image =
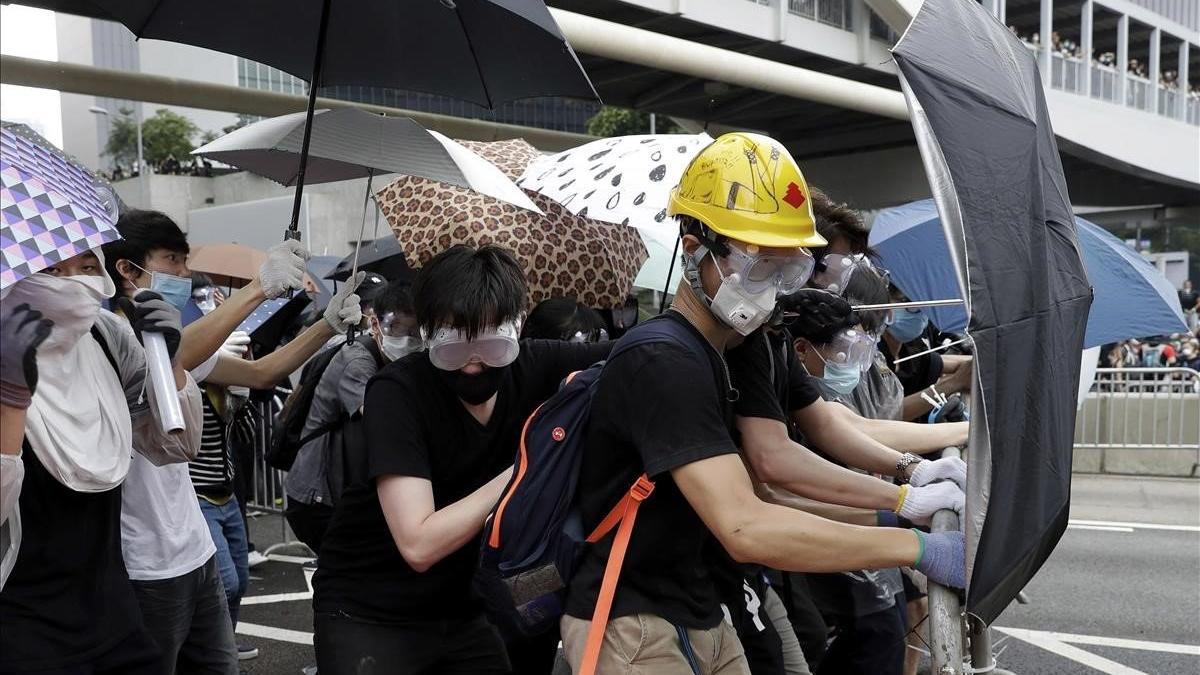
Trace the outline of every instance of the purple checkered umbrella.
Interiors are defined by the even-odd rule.
[[[120,238],[114,226],[114,217],[97,187],[93,176],[56,153],[6,128],[0,128],[0,289],[7,288],[20,279],[88,250]]]

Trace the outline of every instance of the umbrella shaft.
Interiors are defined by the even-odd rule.
[[[852,306],[852,309],[857,311],[910,308],[933,307],[958,305],[963,304],[963,299],[949,299],[887,303]]]
[[[292,217],[289,225],[287,238],[299,239],[298,222],[310,144],[315,105],[321,74],[328,21],[332,0],[323,0],[311,78],[309,84],[309,93],[304,131],[296,183]]]

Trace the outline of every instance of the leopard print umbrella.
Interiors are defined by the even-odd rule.
[[[636,229],[577,217],[543,194],[525,191],[545,215],[540,215],[459,187],[403,175],[376,194],[378,206],[393,230],[410,265],[417,268],[442,251],[456,244],[484,245],[493,244],[510,249],[522,265],[529,285],[531,306],[549,297],[571,297],[596,310],[622,306],[630,293],[635,277],[649,255]],[[467,147],[496,164],[510,178],[518,177],[539,153],[524,140],[491,142],[464,142]]]

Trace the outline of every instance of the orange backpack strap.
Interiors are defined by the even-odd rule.
[[[594,675],[602,646],[606,626],[612,606],[618,580],[627,550],[639,506],[653,491],[654,483],[644,474],[637,479],[629,491],[609,513],[586,540],[593,545],[619,524],[606,565],[600,589],[588,634],[579,675]]]

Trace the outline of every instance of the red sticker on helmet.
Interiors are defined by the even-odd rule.
[[[806,201],[805,197],[799,186],[796,182],[790,182],[783,200],[794,208],[799,209]]]
[[[554,441],[561,442],[565,438],[566,434],[565,430],[561,427],[557,427],[552,430],[552,437]]]

